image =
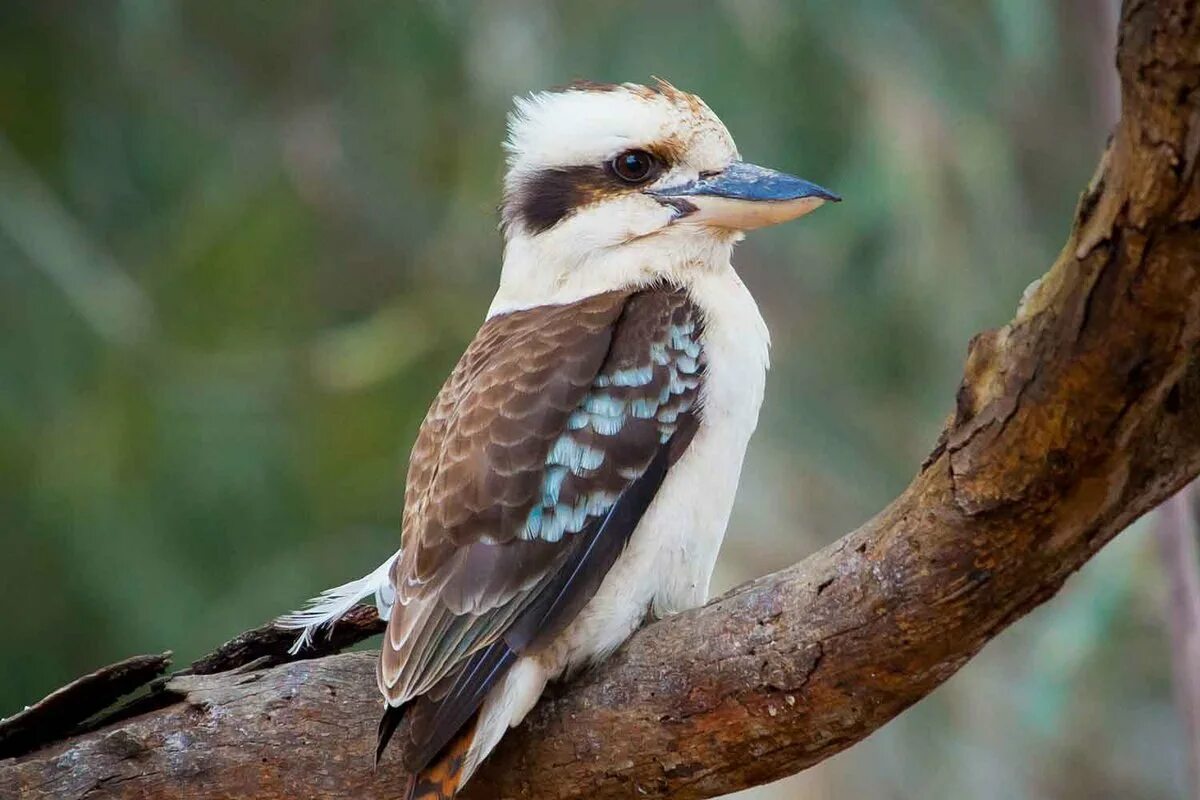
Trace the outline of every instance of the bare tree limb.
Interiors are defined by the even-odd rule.
[[[270,623],[244,633],[227,642],[212,653],[193,662],[184,672],[190,674],[203,675],[242,670],[251,665],[262,668],[286,662],[311,658],[317,655],[336,653],[360,641],[383,632],[385,624],[379,617],[377,609],[372,605],[359,605],[343,616],[333,628],[319,633],[316,640],[296,653],[291,652],[298,636],[296,630],[282,628]]]
[[[171,652],[161,654],[135,656],[85,675],[58,689],[37,703],[0,722],[0,758],[21,754],[43,743],[63,738],[91,716],[109,707],[122,697],[147,684],[166,671],[171,662]]]
[[[505,740],[465,796],[551,800],[645,797],[706,798],[792,774],[859,741],[942,683],[1000,631],[1048,598],[1112,537],[1200,473],[1200,307],[1200,15],[1195,0],[1126,0],[1118,54],[1124,112],[1093,183],[1082,198],[1069,241],[1049,273],[1029,291],[1011,324],[973,339],[954,414],[919,474],[899,498],[862,528],[795,566],[747,584],[703,607],[641,630],[611,661],[547,699]],[[28,798],[397,797],[405,780],[394,761],[370,771],[371,739],[378,709],[371,656],[353,653],[248,672],[179,676],[166,685],[178,702],[0,764],[0,796]]]

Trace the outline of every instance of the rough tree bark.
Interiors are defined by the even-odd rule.
[[[1200,13],[1194,0],[1126,0],[1118,56],[1124,111],[1107,153],[1081,202],[1068,244],[1048,274],[1028,292],[1011,324],[973,339],[954,413],[930,457],[904,494],[868,524],[799,564],[747,584],[702,608],[645,628],[607,664],[549,697],[508,737],[465,795],[470,798],[705,798],[793,774],[859,741],[942,683],[1003,629],[1055,593],[1066,579],[1118,532],[1200,473],[1200,185],[1196,170],[1200,138]],[[175,677],[151,710],[0,764],[0,796],[30,798],[397,797],[405,780],[394,760],[372,773],[369,757],[378,709],[370,654],[347,654],[255,670]]]

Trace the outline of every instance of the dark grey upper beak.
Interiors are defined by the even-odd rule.
[[[840,202],[842,197],[820,186],[800,178],[771,169],[744,162],[736,161],[718,174],[701,178],[680,186],[651,190],[648,194],[665,197],[708,196],[750,201],[786,201],[810,198],[836,202]]]

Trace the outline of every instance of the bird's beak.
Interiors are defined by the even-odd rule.
[[[800,217],[816,209],[827,201],[840,202],[841,198],[832,192],[808,181],[785,173],[736,160],[720,173],[692,181],[680,186],[657,189],[647,193],[667,201],[682,201],[672,204],[684,212],[681,217],[689,222],[736,230],[749,230],[776,224]]]

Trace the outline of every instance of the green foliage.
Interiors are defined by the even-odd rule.
[[[751,453],[718,579],[723,586],[796,560],[865,518],[901,489],[929,448],[951,404],[969,336],[1008,320],[1024,287],[1053,261],[1112,119],[1111,43],[1100,23],[1109,0],[1048,4],[1036,0],[590,3],[486,2],[185,2],[130,0],[73,4],[9,0],[0,11],[0,559],[4,620],[0,712],[17,708],[74,675],[128,654],[174,648],[182,661],[330,586],[368,571],[396,547],[405,453],[430,399],[482,317],[498,274],[499,238],[495,229],[504,117],[512,95],[576,78],[643,81],[657,74],[705,97],[731,127],[746,157],[820,181],[847,198],[801,222],[755,235],[736,254],[741,272],[762,303],[776,342],[764,421]],[[1182,793],[1182,757],[1172,710],[1153,559],[1134,533],[1075,580],[1066,596],[1003,637],[947,687],[868,742],[768,796],[851,797],[1172,797]]]

